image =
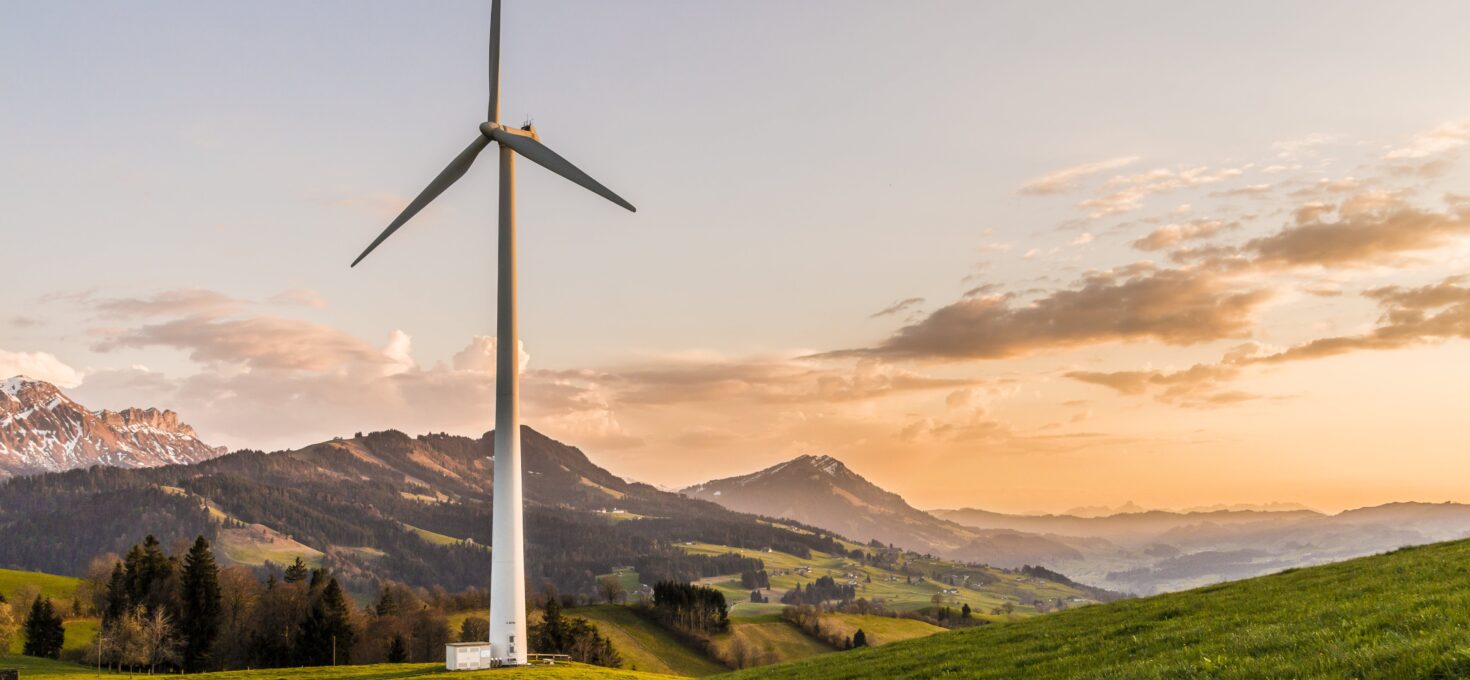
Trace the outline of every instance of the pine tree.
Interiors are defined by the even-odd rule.
[[[38,595],[34,601],[23,627],[25,638],[23,654],[30,656],[58,659],[64,642],[64,626],[60,617],[55,611],[52,600]]]
[[[387,661],[390,663],[403,663],[407,661],[407,653],[406,644],[401,634],[394,634],[391,640],[387,653]]]
[[[335,578],[330,578],[313,604],[306,618],[302,623],[297,646],[297,654],[305,665],[317,665],[344,664],[350,663],[350,650],[356,636],[350,620],[350,610],[340,586]]]
[[[103,625],[108,626],[122,618],[130,609],[127,577],[122,562],[115,562],[107,589],[105,609],[102,615]]]
[[[182,610],[181,627],[184,637],[183,662],[186,672],[198,672],[204,669],[210,651],[219,633],[223,611],[218,576],[218,569],[207,541],[201,534],[196,540],[185,559],[181,579]]]
[[[391,616],[399,613],[399,605],[390,585],[385,584],[380,587],[380,593],[379,598],[374,608],[374,613],[379,616]]]
[[[309,574],[309,569],[298,555],[294,562],[285,570],[284,579],[287,583],[295,583],[305,580]]]

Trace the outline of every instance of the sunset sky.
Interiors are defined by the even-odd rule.
[[[530,165],[518,173],[525,421],[626,477],[672,487],[748,472],[803,453],[829,453],[918,506],[1043,512],[1132,501],[1152,508],[1285,501],[1331,510],[1398,500],[1470,501],[1470,164],[1470,51],[1467,3],[1131,3],[507,1],[502,113],[509,124],[533,119],[544,141],[640,207],[633,215]],[[344,2],[4,2],[0,34],[0,377],[21,373],[54,382],[89,407],[171,407],[213,444],[278,450],[371,429],[482,434],[493,421],[495,163],[484,162],[355,270],[346,265],[475,133],[484,111],[488,2]]]

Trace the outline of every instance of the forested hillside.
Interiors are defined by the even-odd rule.
[[[285,563],[297,556],[327,567],[360,593],[382,578],[454,590],[483,585],[489,572],[493,434],[476,439],[443,435],[411,437],[392,430],[325,442],[299,450],[272,453],[241,451],[202,463],[135,470],[96,468],[7,480],[0,489],[0,566],[79,575],[96,555],[123,552],[144,534],[155,534],[166,546],[204,534],[227,562],[260,566],[266,562]],[[673,545],[690,541],[803,554],[810,550],[837,551],[839,544],[823,532],[775,526],[712,504],[625,481],[590,462],[583,453],[527,428],[523,429],[528,577],[552,582],[564,593],[594,593],[594,576],[631,564],[648,583],[663,579],[685,581],[752,568],[751,564],[726,564],[731,558],[687,554]]]

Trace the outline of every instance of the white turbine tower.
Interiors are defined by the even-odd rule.
[[[530,125],[519,129],[499,124],[499,92],[500,0],[493,0],[489,55],[489,92],[488,121],[479,125],[479,134],[352,263],[354,267],[394,232],[465,174],[481,151],[493,142],[499,144],[499,214],[496,405],[494,452],[492,555],[489,625],[489,641],[493,654],[508,664],[520,665],[527,662],[520,430],[518,412],[519,378],[517,330],[514,190],[515,184],[514,161],[517,154],[633,212],[636,208],[540,142],[539,136]]]

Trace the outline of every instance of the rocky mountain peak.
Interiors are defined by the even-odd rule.
[[[127,408],[120,411],[92,411],[73,401],[50,383],[21,376],[0,380],[0,478],[100,465],[123,467],[148,467],[205,460],[224,453],[224,449],[210,446],[201,441],[193,428],[182,422],[174,411],[151,408]]]

